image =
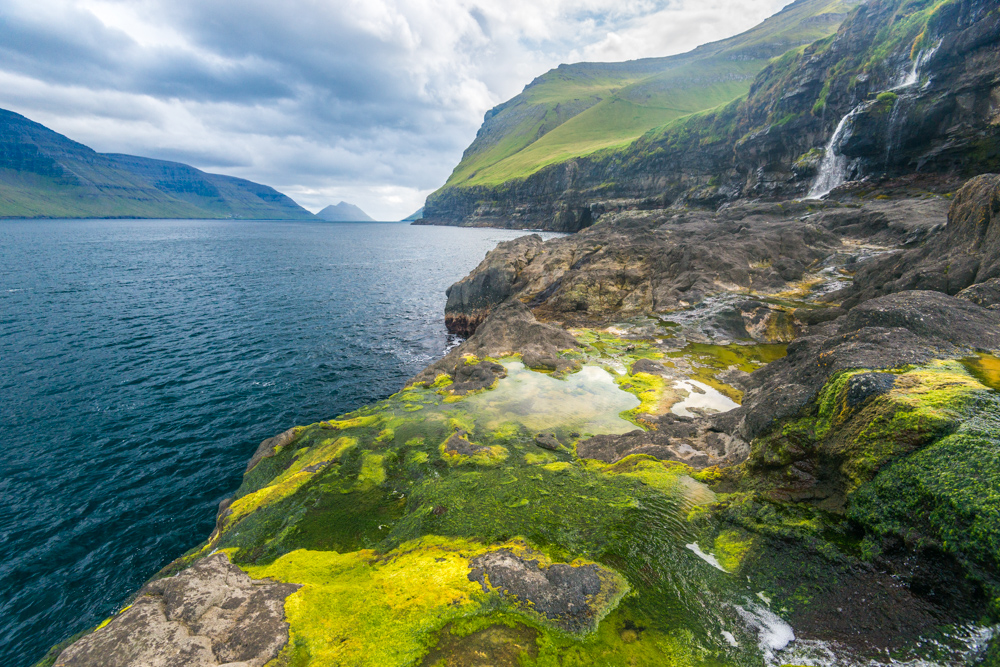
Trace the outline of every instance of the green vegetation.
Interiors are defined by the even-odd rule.
[[[774,539],[793,539],[837,562],[849,553],[868,558],[882,557],[887,545],[904,544],[919,554],[948,554],[993,597],[1000,598],[1000,512],[1000,399],[988,373],[1000,368],[997,358],[983,355],[962,361],[936,361],[921,367],[900,369],[882,375],[892,377],[891,388],[851,398],[853,381],[872,377],[862,369],[834,374],[810,407],[753,442],[749,461],[739,467],[723,470],[721,487],[736,492],[722,497],[714,515],[714,532],[731,526]],[[812,482],[804,485],[795,470],[810,470]],[[854,535],[847,522],[862,529],[863,540]]]
[[[314,216],[287,197],[268,187],[240,179],[205,173],[187,165],[124,155],[100,154],[17,114],[0,109],[0,217],[66,217],[209,218],[310,219]]]
[[[494,186],[529,175],[546,166],[608,149],[624,148],[650,131],[687,116],[728,103],[746,95],[755,76],[771,61],[792,45],[795,49],[832,34],[855,3],[841,0],[799,0],[748,32],[677,56],[610,64],[588,63],[559,67],[536,79],[521,94],[488,113],[482,130],[444,187]]]

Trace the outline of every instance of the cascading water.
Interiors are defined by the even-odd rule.
[[[851,119],[865,107],[867,103],[861,103],[842,118],[825,149],[825,153],[816,178],[811,187],[807,197],[817,199],[822,198],[846,181],[849,160],[847,156],[838,153],[837,149],[848,135]],[[915,86],[920,80],[922,67],[930,60],[940,47],[940,39],[933,47],[919,53],[913,62],[911,69],[900,74],[898,81],[889,91],[894,91]],[[887,141],[886,165],[895,144],[896,129],[902,121],[899,102],[893,108],[889,124],[890,135]]]
[[[896,85],[889,90],[897,90],[910,87],[916,85],[920,80],[920,70],[933,56],[937,51],[941,44],[940,39],[934,46],[929,49],[920,52],[914,60],[910,70],[901,74]]]
[[[830,140],[825,148],[825,153],[816,178],[807,196],[808,198],[817,199],[824,197],[837,187],[845,182],[848,164],[848,157],[837,152],[838,147],[849,130],[850,120],[861,107],[858,106],[842,118]]]

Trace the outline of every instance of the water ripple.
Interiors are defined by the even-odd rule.
[[[56,642],[109,616],[149,575],[210,534],[217,504],[237,487],[246,461],[260,440],[292,426],[327,418],[388,395],[452,344],[443,327],[444,288],[467,273],[495,243],[517,236],[517,232],[380,225],[199,221],[38,221],[0,223],[0,556],[0,665],[30,665]]]

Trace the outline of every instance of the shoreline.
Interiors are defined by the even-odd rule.
[[[670,628],[648,604],[655,590],[685,608],[684,585],[708,586],[715,622],[689,614],[669,622],[716,637],[718,655],[755,655],[766,632],[786,638],[767,649],[787,662],[799,654],[793,636],[838,643],[861,658],[876,645],[907,654],[941,620],[958,628],[982,612],[979,592],[995,585],[976,562],[974,536],[943,554],[886,547],[910,493],[890,462],[907,457],[910,475],[932,484],[941,471],[920,458],[946,455],[962,466],[956,445],[979,452],[991,437],[971,414],[1000,414],[991,373],[1000,350],[1000,312],[937,292],[909,291],[857,300],[865,284],[844,282],[838,252],[856,256],[857,237],[883,243],[915,233],[901,221],[912,207],[935,211],[933,201],[853,208],[827,207],[804,225],[796,212],[752,205],[733,212],[615,218],[579,234],[548,241],[530,235],[503,243],[450,291],[446,314],[473,333],[390,398],[333,420],[296,428],[264,441],[249,464],[242,488],[220,507],[216,528],[204,546],[174,562],[137,594],[136,603],[63,653],[56,666],[117,649],[141,621],[161,652],[180,649],[167,639],[175,622],[161,601],[207,585],[225,600],[236,594],[225,581],[243,578],[240,613],[204,630],[219,646],[276,666],[306,650],[314,659],[407,664],[425,655],[463,656],[493,644],[532,660],[582,650],[631,655],[665,646]],[[685,301],[701,288],[682,273],[667,279],[686,285],[687,298],[626,280],[620,289],[664,303],[672,297],[682,310],[651,312],[641,299],[624,308],[614,294],[580,292],[580,284],[604,284],[617,252],[629,252],[636,272],[658,238],[672,244],[674,230],[684,230],[687,245],[704,242],[702,275],[732,262],[732,253],[764,251],[779,237],[778,258],[750,263],[750,278],[763,288]],[[344,629],[330,638],[314,629],[328,603],[351,606],[373,595],[388,605],[388,617],[333,615]],[[683,405],[706,386],[743,404],[725,412]],[[225,642],[249,614],[264,620],[258,640],[237,648]],[[741,607],[733,573],[760,583],[766,606]],[[932,612],[920,592],[925,577],[955,591]],[[670,593],[637,577],[640,561],[682,586]],[[995,631],[986,625],[977,637],[948,649],[956,656],[978,654]],[[890,616],[894,632],[874,625],[852,640],[854,619],[869,614]],[[740,247],[720,247],[713,237],[732,224],[750,236]],[[876,441],[844,447],[843,438],[887,420]],[[670,527],[661,546],[631,531],[651,521]],[[951,207],[953,219],[984,194],[971,184]],[[311,561],[334,569],[347,588],[334,588],[313,573]],[[921,224],[926,245],[948,240],[933,216]],[[393,649],[370,643],[389,618],[395,628]],[[899,254],[886,246],[861,262],[878,265]],[[637,563],[610,556],[622,547],[645,555]],[[852,595],[855,590],[898,591],[866,600]],[[560,268],[560,258],[582,255],[590,262]],[[423,600],[417,607],[395,606],[396,595]],[[630,395],[632,408],[606,402]],[[828,571],[822,582],[809,573],[818,566]],[[930,538],[946,526],[921,526]],[[891,583],[901,577],[913,583],[903,590]],[[561,579],[540,585],[539,573]],[[944,488],[938,502],[956,502]],[[936,412],[944,399],[951,413]],[[566,403],[579,391],[582,403]]]

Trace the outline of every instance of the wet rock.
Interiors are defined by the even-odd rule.
[[[557,451],[561,449],[561,445],[554,435],[546,433],[536,435],[535,440],[535,444],[544,449],[552,451]]]
[[[468,439],[468,433],[463,430],[458,430],[445,441],[444,450],[449,454],[465,456],[471,457],[481,453],[489,451],[489,448],[472,442]]]
[[[793,313],[794,318],[799,321],[808,326],[813,326],[832,321],[840,317],[846,313],[845,309],[838,307],[831,307],[829,308],[802,308],[796,309]]]
[[[889,373],[866,373],[853,376],[849,379],[846,397],[848,407],[855,407],[863,403],[872,397],[885,394],[892,390],[896,381],[896,375]]]
[[[296,428],[292,428],[276,436],[263,440],[247,465],[246,472],[252,470],[261,460],[273,456],[278,448],[286,446],[294,440],[298,432]]]
[[[742,302],[735,306],[742,316],[745,329],[751,338],[761,343],[786,343],[795,339],[800,334],[800,328],[791,314],[783,310],[772,308],[765,304],[757,302]]]
[[[276,657],[288,640],[288,625],[284,617],[284,600],[297,589],[296,585],[252,580],[222,553],[202,559],[176,576],[151,582],[140,593],[132,607],[117,616],[106,626],[82,638],[61,653],[54,664],[58,667],[168,667],[176,665],[207,667],[236,664],[248,667],[261,667]]]
[[[707,430],[709,422],[703,418],[682,417],[668,413],[657,417],[651,417],[649,423],[655,430],[637,430],[621,435],[604,435],[594,436],[577,443],[577,454],[581,457],[613,463],[632,455],[639,454],[651,456],[661,460],[676,461],[698,468],[719,464],[727,454],[729,437],[720,433],[714,433]]]
[[[492,387],[498,380],[507,376],[507,372],[502,364],[489,361],[482,361],[475,364],[459,364],[456,368],[454,376],[454,382],[448,389],[457,395],[463,395]]]
[[[657,362],[650,359],[638,359],[633,365],[631,371],[633,375],[637,373],[643,373],[662,376],[670,374],[669,373],[668,369],[660,363]]]
[[[744,453],[749,453],[749,442],[766,431],[775,421],[793,416],[816,395],[832,374],[842,370],[865,368],[876,370],[923,364],[934,358],[956,358],[978,351],[1000,351],[1000,312],[985,309],[967,301],[930,291],[910,291],[876,298],[857,306],[837,322],[812,328],[809,334],[789,344],[787,356],[753,373],[745,383],[745,395],[741,406],[729,412],[709,418],[714,430],[732,435]]]
[[[410,380],[409,384],[421,382],[433,383],[438,374],[447,374],[453,378],[464,369],[466,356],[499,358],[519,353],[527,367],[564,371],[572,369],[574,364],[559,357],[559,351],[578,347],[576,340],[571,334],[559,327],[539,322],[525,305],[516,299],[511,299],[496,308],[483,324],[478,328],[475,334],[439,361],[432,365]]]
[[[520,556],[510,549],[500,549],[472,559],[469,580],[479,582],[485,591],[497,590],[514,599],[519,607],[535,613],[566,631],[576,633],[592,631],[607,610],[608,601],[617,600],[625,591],[625,583],[597,564],[574,566],[556,563],[543,568],[530,552]]]

